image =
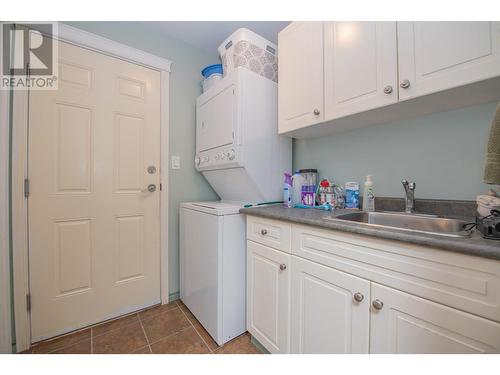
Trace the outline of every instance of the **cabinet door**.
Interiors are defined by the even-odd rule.
[[[399,83],[402,87],[399,94],[401,100],[432,93],[479,81],[500,75],[500,22],[398,22]]]
[[[371,321],[370,344],[371,352],[376,353],[441,354],[490,353],[500,353],[500,324],[442,305],[380,285],[372,283],[372,301],[380,302],[384,305],[378,305],[379,309],[372,306]]]
[[[279,51],[278,69],[279,75],[278,88],[279,134],[323,121],[323,22],[294,22],[280,32],[278,37]]]
[[[366,280],[296,257],[292,255],[291,312],[291,349],[293,353],[368,353],[369,347],[369,326],[370,282]]]
[[[289,305],[290,263],[290,255],[247,240],[247,329],[264,347],[272,353],[289,353]]]
[[[325,120],[338,118],[398,102],[397,75],[397,53],[396,22],[362,22],[325,22],[324,36],[325,40],[325,67]]]

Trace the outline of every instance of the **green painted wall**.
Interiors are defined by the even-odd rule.
[[[416,198],[456,199],[475,200],[476,195],[485,192],[488,186],[482,182],[486,145],[496,103],[489,103],[466,108],[424,116],[413,119],[377,125],[321,138],[305,140],[295,140],[293,148],[293,161],[294,169],[310,167],[317,168],[322,177],[328,177],[339,183],[354,181],[364,182],[366,174],[373,174],[376,196],[403,197],[403,190],[400,181],[404,178],[417,182]]]
[[[169,293],[175,293],[179,291],[179,247],[178,230],[179,203],[186,201],[214,200],[218,198],[201,174],[194,169],[195,139],[195,102],[201,91],[200,82],[201,78],[200,73],[203,66],[218,62],[213,60],[217,52],[209,55],[185,43],[160,34],[150,32],[143,22],[64,22],[70,25],[165,58],[172,61],[172,68],[170,84],[170,132],[169,149],[170,155],[179,155],[181,159],[181,170],[169,170]]]

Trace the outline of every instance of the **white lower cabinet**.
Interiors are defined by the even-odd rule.
[[[264,347],[272,353],[289,353],[289,307],[290,273],[289,268],[291,255],[256,243],[252,241],[247,241],[247,329]]]
[[[291,275],[291,353],[368,353],[369,347],[370,282],[366,280],[296,257],[292,255]]]
[[[247,329],[270,353],[456,353],[500,353],[500,261],[452,253],[437,249],[299,225],[276,221],[267,223],[261,220],[263,228],[281,228],[282,241],[270,241],[264,236],[251,235],[247,241]],[[246,224],[255,229],[257,218],[249,217]]]
[[[487,353],[500,353],[500,324],[390,288],[372,282],[372,307],[370,327],[370,353],[388,353],[429,354],[439,353],[446,354]]]

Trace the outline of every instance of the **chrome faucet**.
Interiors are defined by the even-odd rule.
[[[405,190],[405,212],[408,213],[413,213],[415,209],[415,193],[416,183],[414,182],[408,182],[408,181],[404,179],[401,181]]]

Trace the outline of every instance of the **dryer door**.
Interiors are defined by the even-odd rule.
[[[213,97],[198,105],[198,115],[196,123],[196,137],[197,153],[232,144],[234,139],[234,131],[236,124],[236,104],[235,85],[231,85],[216,93]]]

